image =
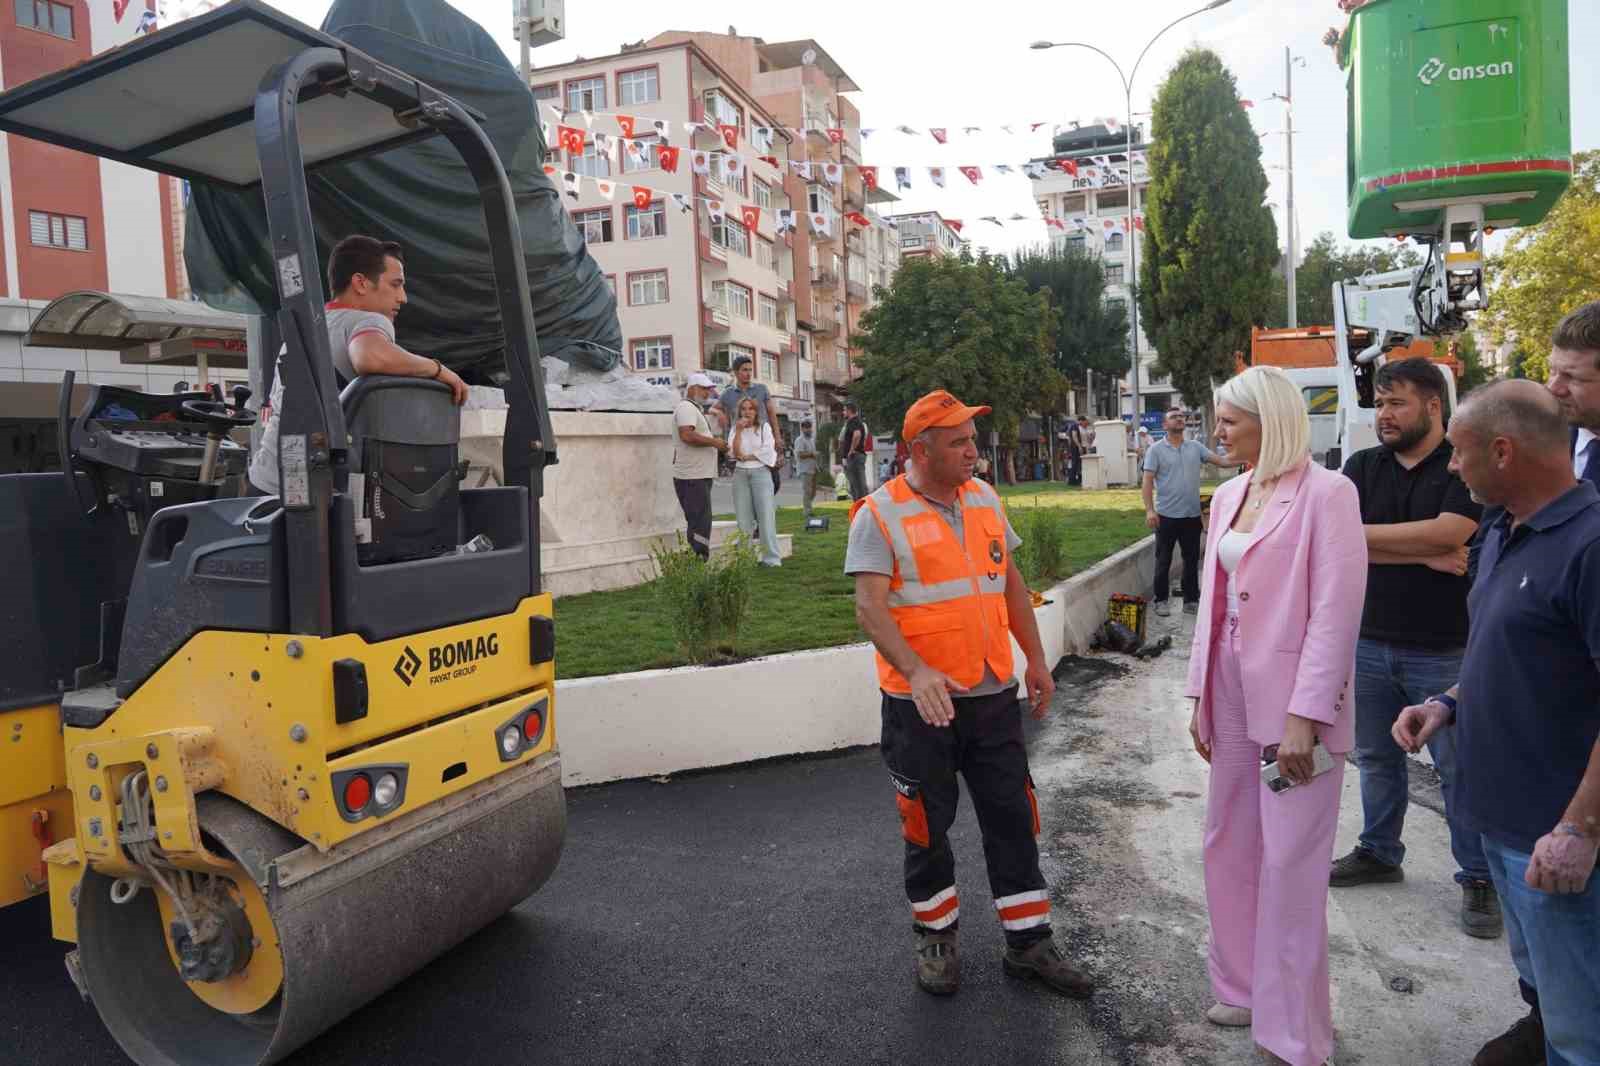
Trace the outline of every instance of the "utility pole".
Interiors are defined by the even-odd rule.
[[[1296,222],[1294,204],[1294,171],[1292,109],[1292,71],[1294,61],[1290,47],[1285,46],[1285,88],[1283,100],[1285,104],[1284,127],[1286,142],[1286,160],[1287,190],[1285,212],[1287,243],[1285,273],[1287,300],[1287,324],[1290,329],[1297,328],[1297,284],[1296,279],[1297,255]]]

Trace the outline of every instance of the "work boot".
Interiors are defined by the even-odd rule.
[[[1003,959],[1003,970],[1009,976],[1024,979],[1038,979],[1056,991],[1074,998],[1088,998],[1093,992],[1092,980],[1068,961],[1059,950],[1051,937],[1046,937],[1022,949],[1007,947]]]
[[[1171,612],[1170,602],[1167,600],[1161,600],[1156,602],[1155,607],[1155,612],[1158,617],[1166,618],[1170,616]]]
[[[1472,1060],[1472,1066],[1543,1066],[1546,1060],[1545,1053],[1546,1042],[1540,1012],[1534,1010],[1517,1021],[1505,1032],[1487,1042]]]
[[[1199,610],[1199,601],[1185,601],[1183,605],[1183,613],[1191,615],[1197,615]]]
[[[1462,929],[1469,935],[1481,939],[1497,939],[1503,934],[1503,924],[1500,902],[1492,881],[1469,880],[1462,884],[1462,903],[1459,918]]]
[[[960,979],[960,967],[956,931],[927,931],[918,929],[917,934],[916,961],[916,980],[919,987],[934,995],[945,996],[953,994],[958,990]]]
[[[1398,864],[1384,863],[1364,848],[1357,846],[1349,854],[1333,861],[1329,882],[1331,887],[1352,887],[1367,884],[1396,883],[1404,881],[1403,868]]]

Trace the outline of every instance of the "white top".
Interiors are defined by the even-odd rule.
[[[673,475],[674,479],[695,480],[716,477],[718,453],[716,447],[688,444],[675,436],[674,444]],[[698,405],[687,399],[679,400],[675,409],[674,420],[675,427],[686,427],[710,437],[710,429],[704,413]]]
[[[1227,597],[1228,612],[1238,613],[1239,603],[1232,577],[1251,538],[1251,534],[1227,529],[1217,544],[1217,558],[1224,571],[1229,577]]]
[[[1597,435],[1587,428],[1579,428],[1576,435],[1573,459],[1575,477],[1581,480],[1588,462],[1588,455],[1589,445],[1597,439]]]
[[[777,465],[775,442],[770,425],[764,423],[755,427],[742,430],[736,424],[729,433],[730,454],[739,451],[751,453],[758,458],[741,460],[736,465],[745,468],[773,467]],[[747,436],[743,442],[736,442],[736,436],[742,432]]]

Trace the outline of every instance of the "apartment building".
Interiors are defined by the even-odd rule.
[[[727,371],[739,355],[754,360],[756,380],[768,386],[786,417],[795,421],[811,413],[814,375],[797,326],[791,234],[777,233],[777,211],[792,206],[786,183],[792,138],[744,86],[692,40],[630,46],[615,55],[535,70],[534,96],[568,111],[568,122],[578,127],[582,112],[592,115],[583,153],[552,151],[550,163],[583,176],[569,211],[616,293],[628,367],[676,389],[696,370]],[[690,154],[726,150],[718,125],[738,129],[738,153],[749,165],[731,177],[711,155],[710,173],[695,175]],[[596,134],[619,138],[618,113],[632,118],[642,150],[598,150]],[[676,171],[663,170],[655,120],[665,120],[669,144],[682,149]],[[741,207],[760,208],[759,225],[746,227]],[[635,204],[634,186],[655,190],[647,206]],[[775,128],[770,146],[757,140],[758,128]],[[554,126],[549,107],[542,107],[541,119]],[[683,196],[692,208],[685,212],[672,194]],[[688,134],[687,122],[710,124]],[[607,197],[596,182],[614,182]],[[712,201],[722,208],[714,218]]]
[[[970,244],[961,235],[960,224],[945,219],[937,210],[894,215],[899,237],[900,254],[906,259],[921,256],[938,257],[959,255]]]
[[[67,348],[24,347],[21,342],[33,319],[52,299],[80,289],[132,295],[176,298],[182,290],[181,245],[173,241],[182,209],[181,183],[172,178],[17,136],[0,134],[0,379],[0,469],[30,469],[35,462],[27,455],[39,442],[32,423],[55,413],[56,395],[65,370],[76,370],[78,381],[168,391],[186,372],[120,364],[117,353]],[[93,55],[135,39],[157,0],[17,0],[0,8],[0,86],[9,89],[82,62]]]
[[[1133,130],[1134,163],[1129,188],[1126,131],[1098,124],[1060,131],[1053,138],[1051,155],[1033,161],[1048,164],[1041,177],[1036,169],[1031,183],[1040,211],[1045,217],[1063,220],[1064,228],[1050,227],[1051,241],[1058,246],[1076,249],[1102,257],[1106,280],[1106,300],[1128,308],[1130,297],[1131,246],[1136,254],[1143,251],[1143,231],[1126,226],[1130,194],[1136,215],[1141,212],[1149,178],[1143,155],[1149,147],[1139,126]],[[1180,400],[1169,378],[1151,374],[1157,354],[1141,327],[1137,332],[1140,401],[1145,413],[1164,411]],[[1119,414],[1132,415],[1131,380],[1125,377],[1119,384]],[[1077,173],[1061,165],[1070,161]]]
[[[891,202],[896,198],[882,187],[868,189],[857,167],[862,162],[858,111],[846,95],[860,88],[817,41],[809,39],[769,43],[758,37],[741,36],[731,27],[727,34],[669,31],[649,40],[646,47],[672,42],[691,42],[747,87],[752,96],[786,128],[800,131],[790,146],[791,159],[814,164],[810,180],[790,167],[784,186],[796,211],[823,217],[827,232],[817,234],[810,225],[798,225],[793,240],[793,295],[802,354],[814,367],[818,416],[825,420],[838,418],[850,382],[860,374],[849,340],[874,300],[875,273],[882,272],[886,255],[873,260],[873,232],[884,224],[871,205]],[[841,164],[841,180],[836,184],[827,183],[821,168],[827,163]],[[868,217],[868,227],[848,222],[850,212]]]

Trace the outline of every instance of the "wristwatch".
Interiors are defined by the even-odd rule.
[[[1457,700],[1447,693],[1443,692],[1427,698],[1424,702],[1436,702],[1446,707],[1448,712],[1448,723],[1454,724],[1457,713]]]

